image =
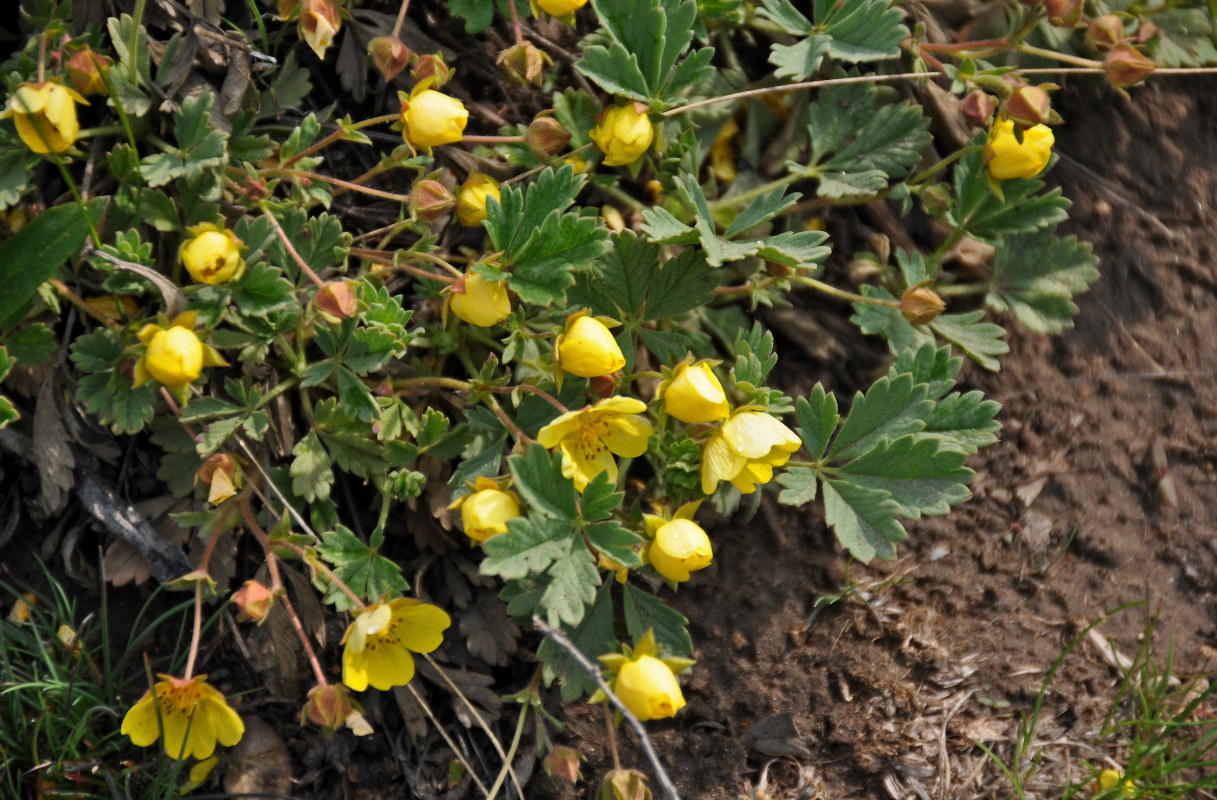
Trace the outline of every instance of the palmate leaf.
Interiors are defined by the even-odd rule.
[[[1166,67],[1190,67],[1211,65],[1217,63],[1217,51],[1212,40],[1214,25],[1211,3],[1209,8],[1165,8],[1152,14],[1150,19],[1158,28],[1157,44],[1150,54],[1155,61]]]
[[[885,439],[890,440],[920,431],[925,425],[924,420],[935,404],[927,398],[929,386],[915,383],[911,375],[901,374],[892,378],[884,377],[875,382],[865,393],[856,393],[850,412],[834,442],[829,454],[832,459],[852,458],[860,456],[878,445]]]
[[[375,602],[386,594],[395,595],[408,588],[408,584],[400,574],[401,568],[392,561],[378,554],[377,549],[362,542],[353,532],[341,525],[337,525],[333,531],[322,534],[322,541],[316,545],[318,554],[333,566],[335,575],[358,595],[368,602]],[[354,602],[335,583],[329,582],[326,588],[325,602],[334,604],[339,611],[354,607]]]
[[[559,451],[551,457],[547,450],[539,444],[534,443],[521,455],[513,456],[507,461],[513,477],[514,488],[528,504],[534,515],[541,515],[569,522],[577,516],[576,495],[573,482],[562,475],[563,456]]]
[[[574,533],[569,522],[546,517],[530,517],[511,518],[508,522],[508,532],[487,539],[483,548],[485,556],[480,566],[481,574],[498,576],[506,580],[520,579],[529,574],[538,574],[547,572],[550,566],[569,552]]]
[[[543,610],[551,626],[580,624],[585,613],[585,607],[591,604],[595,598],[597,588],[600,584],[600,574],[594,557],[578,538],[572,537],[566,541],[566,551],[559,556],[546,573],[551,580],[541,598],[538,610]]]
[[[500,202],[487,202],[486,230],[495,248],[501,251],[501,267],[511,272],[507,285],[525,301],[539,306],[564,303],[565,291],[574,281],[574,272],[583,268],[607,249],[607,231],[594,218],[569,209],[586,180],[568,165],[556,171],[548,167],[524,190],[511,186],[503,187]]]
[[[646,103],[659,110],[675,102],[681,91],[703,80],[714,72],[709,63],[713,55],[713,48],[701,48],[681,60],[692,41],[697,5],[694,0],[593,0],[592,4],[601,23],[601,31],[585,39],[582,57],[575,68],[611,93]]]
[[[788,167],[796,174],[820,180],[819,194],[834,197],[869,194],[883,189],[889,181],[903,177],[917,162],[920,150],[929,142],[928,121],[918,106],[908,103],[878,106],[878,89],[872,84],[853,84],[823,88],[818,102],[809,107],[811,152],[807,163],[788,162]]]
[[[1056,334],[1072,326],[1072,319],[1078,309],[1071,299],[1087,289],[1100,276],[1090,245],[1072,236],[1056,237],[1051,232],[1009,237],[1002,241],[995,254],[990,290],[985,303],[1000,311],[1011,310],[1024,326],[1035,333]]]
[[[854,485],[886,491],[900,509],[900,516],[915,520],[922,515],[945,515],[951,506],[971,496],[966,485],[974,475],[973,471],[963,466],[967,454],[961,452],[939,449],[938,442],[909,434],[891,442],[880,441],[871,449],[841,467],[840,477],[851,481]]]
[[[897,555],[894,544],[908,537],[897,517],[901,509],[885,491],[861,486],[847,480],[824,480],[823,491],[826,522],[835,530],[838,540],[854,557],[866,564],[875,558],[892,559]]]
[[[899,44],[909,36],[909,31],[901,22],[903,14],[899,8],[890,8],[889,0],[814,0],[813,7],[814,26],[789,0],[762,0],[761,15],[767,17],[790,35],[808,37],[793,45],[773,44],[769,61],[778,67],[775,76],[796,81],[805,80],[818,69],[824,56],[830,55],[835,59],[854,63],[887,59],[899,56]]]
[[[638,641],[649,629],[653,632],[656,642],[662,646],[664,657],[692,655],[693,643],[687,628],[688,620],[679,612],[667,606],[657,597],[627,583],[624,587],[623,598],[623,608],[627,631],[631,639]]]
[[[982,367],[995,372],[1001,367],[996,357],[1009,352],[1009,345],[1004,339],[1005,331],[1001,326],[988,322],[984,322],[984,311],[977,310],[963,314],[944,314],[931,322],[928,327],[940,338],[953,344],[962,352]]]
[[[957,201],[947,213],[947,221],[974,238],[993,243],[1005,234],[1028,233],[1049,228],[1066,219],[1071,202],[1062,195],[1059,186],[1046,193],[1040,194],[1045,184],[1038,178],[1004,180],[1001,184],[1003,198],[998,198],[990,188],[982,149],[963,156],[955,165],[952,179],[953,189]],[[983,132],[972,140],[973,147],[983,145],[985,138]]]

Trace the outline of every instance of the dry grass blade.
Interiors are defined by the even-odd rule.
[[[412,684],[407,684],[406,687],[423,710],[441,736],[452,751],[455,757],[462,765],[481,791],[484,797],[490,798],[487,788],[469,762],[461,753],[456,744],[436,717],[425,700]]]

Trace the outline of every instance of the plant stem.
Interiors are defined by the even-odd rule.
[[[396,201],[404,204],[409,202],[409,196],[389,192],[364,186],[338,178],[323,175],[307,170],[277,170],[281,173],[294,178],[304,178],[321,181],[352,191],[356,191],[372,196]]]
[[[1019,52],[1026,54],[1087,68],[1103,70],[1104,66],[1101,62],[1041,48],[1025,43],[1020,43],[1017,48]]]
[[[860,302],[868,304],[895,308],[899,308],[901,304],[897,301],[891,301],[873,297],[869,297],[837,288],[816,279],[800,276],[791,276],[791,281],[817,290],[828,295],[851,302]]]
[[[523,37],[518,13],[515,0],[508,0],[509,9],[513,27],[515,41],[516,45],[521,45],[525,43],[524,37]]]
[[[323,288],[325,284],[322,280],[303,259],[296,250],[275,216],[265,204],[259,204],[263,213],[271,222],[279,239],[302,272],[308,276],[318,288]]]
[[[388,114],[361,121],[345,127],[340,126],[334,131],[321,140],[315,143],[300,153],[280,165],[280,169],[286,169],[301,159],[311,155],[343,137],[348,130],[359,130],[365,127],[386,122],[393,122],[399,120],[400,114]]]
[[[128,70],[130,82],[134,85],[138,85],[138,39],[146,6],[146,0],[137,0],[132,14],[132,27],[128,45],[129,68]]]
[[[942,297],[961,296],[966,296],[986,293],[991,287],[987,284],[951,284],[935,287],[934,291]]]
[[[1009,41],[1004,37],[1002,38],[959,42],[943,43],[921,42],[920,49],[931,52],[954,53],[969,52],[983,50],[1000,50],[1009,47]]]
[[[468,391],[473,388],[473,384],[458,379],[440,376],[421,376],[419,377],[401,379],[392,382],[392,386],[395,391],[432,387],[447,388],[459,391]]]
[[[47,282],[68,301],[82,311],[100,322],[115,333],[121,333],[122,327],[116,322],[97,309],[94,308],[77,295],[57,278],[51,278]]]
[[[746,90],[690,103],[663,112],[663,117],[673,117],[704,106],[772,93],[780,93],[832,86],[902,80],[928,79],[942,76],[943,72],[917,72],[886,75],[871,75],[808,81],[778,86]]]
[[[194,615],[192,637],[184,677],[188,680],[192,678],[201,638],[202,608],[202,583],[195,581]]]
[[[410,4],[410,0],[403,0],[397,16],[390,36],[395,39],[399,39],[399,35]]]
[[[525,722],[529,711],[529,706],[525,705],[521,707],[521,712],[511,744],[504,758],[504,763],[494,783],[487,794],[487,800],[495,800],[500,789],[511,771],[513,760],[521,740]],[[512,7],[514,12],[514,2]]]
[[[905,182],[910,186],[914,186],[918,185],[941,170],[958,160],[962,157],[973,152],[984,149],[984,145],[970,145],[956,151],[907,181]]]
[[[528,437],[508,415],[494,397],[487,397],[489,407],[495,415],[504,425],[518,443],[525,445],[534,441]]]
[[[526,135],[463,135],[462,141],[477,144],[523,143],[527,141]]]
[[[612,721],[612,710],[609,703],[605,703],[602,707],[605,724],[615,770],[620,770],[621,766],[616,736],[616,731]]]
[[[725,208],[732,208],[750,201],[761,195],[780,189],[803,178],[805,176],[794,174],[789,174],[783,177],[738,194],[719,198],[717,200],[708,202],[707,206],[711,212]]]
[[[501,393],[509,393],[518,389],[534,394],[550,403],[553,406],[561,413],[569,413],[570,409],[566,407],[558,400],[540,388],[530,383],[519,384],[515,387],[485,387],[486,391]]]
[[[60,172],[83,215],[95,248],[102,248],[102,240],[90,214],[83,198],[74,180],[60,157],[56,154],[48,154]]]

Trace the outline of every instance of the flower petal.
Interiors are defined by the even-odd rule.
[[[649,438],[654,431],[652,424],[645,418],[636,414],[628,414],[608,419],[609,436],[604,439],[603,443],[614,455],[631,458],[641,456],[646,452]]]
[[[390,605],[393,609],[392,631],[403,646],[416,653],[430,653],[442,644],[444,631],[451,626],[451,618],[446,612],[434,605],[407,598],[391,601]]]

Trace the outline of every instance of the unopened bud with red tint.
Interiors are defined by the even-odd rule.
[[[1121,89],[1138,84],[1155,71],[1156,67],[1155,63],[1130,44],[1122,43],[1113,48],[1109,53],[1105,61],[1105,69],[1108,80],[1114,87]]]
[[[104,95],[107,91],[102,72],[112,65],[112,60],[87,48],[79,51],[70,58],[67,64],[67,70],[68,76],[76,90],[84,95]]]
[[[529,42],[523,42],[501,52],[496,63],[503,69],[505,78],[511,83],[521,86],[540,86],[544,76],[545,67],[552,64],[552,58]]]
[[[300,38],[304,39],[320,60],[324,60],[325,54],[341,27],[341,16],[334,0],[303,0],[300,9],[300,17],[298,25]]]
[[[937,294],[927,287],[910,287],[901,297],[900,308],[901,313],[907,321],[914,325],[925,325],[937,318],[945,309],[945,303]]]
[[[437,53],[419,56],[411,70],[411,77],[416,85],[428,79],[433,80],[428,88],[437,90],[444,86],[452,78],[454,71],[446,65],[441,54]]]
[[[314,300],[315,307],[328,321],[337,322],[352,317],[356,312],[356,301],[352,285],[346,281],[337,280],[328,282],[321,288]]]
[[[1041,124],[1052,124],[1061,122],[1060,116],[1053,111],[1048,91],[1060,88],[1054,84],[1046,83],[1036,86],[1026,85],[1016,88],[1005,104],[1006,114],[1021,128],[1026,128]]]
[[[348,720],[357,717],[362,718],[362,707],[351,695],[350,689],[341,684],[318,685],[309,691],[307,701],[302,711],[301,722],[308,721],[321,727],[327,736],[332,736],[339,728],[349,724]]]
[[[575,785],[581,776],[580,764],[584,757],[579,751],[567,746],[556,746],[543,761],[545,770],[549,777],[557,782],[565,783],[571,786]]]
[[[216,453],[205,461],[196,474],[196,484],[200,482],[210,487],[208,503],[217,505],[234,496],[244,483],[242,467],[236,457],[228,453]]]
[[[1045,10],[1050,24],[1059,27],[1073,28],[1077,26],[1081,20],[1084,8],[1084,0],[1045,0]]]
[[[247,580],[242,588],[233,593],[230,602],[238,608],[238,621],[255,621],[259,626],[265,621],[276,600],[276,593],[259,582],[252,580]]]
[[[431,222],[436,220],[448,213],[455,207],[456,199],[450,190],[438,181],[433,179],[423,179],[415,182],[410,196],[409,207],[411,214],[425,221]]]
[[[963,115],[972,125],[980,127],[987,127],[988,123],[997,107],[997,100],[991,95],[979,89],[975,89],[962,102],[960,108]]]
[[[598,376],[589,378],[589,390],[598,397],[603,399],[611,396],[615,393],[617,384],[617,376],[611,375]]]
[[[554,157],[563,151],[571,140],[571,133],[555,118],[542,111],[530,124],[527,135],[527,141],[532,152],[539,160],[546,161]]]
[[[408,47],[397,38],[388,36],[379,36],[370,40],[368,44],[368,51],[373,63],[386,82],[390,81],[406,68],[412,55]]]
[[[1139,26],[1134,37],[1134,42],[1139,45],[1143,45],[1161,33],[1160,28],[1152,22],[1142,21]]]
[[[1098,17],[1091,21],[1085,37],[1088,44],[1096,50],[1108,50],[1127,38],[1124,30],[1124,26],[1120,17],[1114,14],[1107,14]]]

